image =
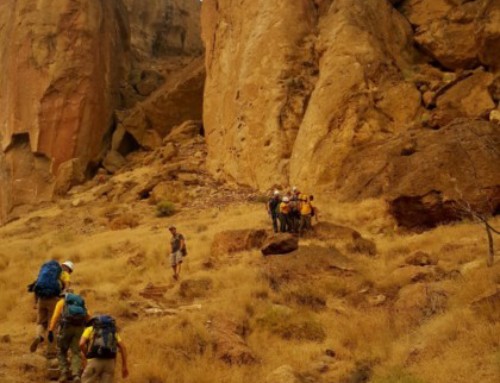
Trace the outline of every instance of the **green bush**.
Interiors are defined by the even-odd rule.
[[[156,207],[157,211],[157,216],[160,217],[166,217],[171,216],[176,213],[176,209],[174,203],[170,201],[161,201],[157,203]]]

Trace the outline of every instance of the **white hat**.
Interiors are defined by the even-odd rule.
[[[74,264],[73,262],[68,260],[61,264],[69,268],[72,273],[74,269]]]
[[[277,190],[274,190],[274,195],[279,195],[280,194],[279,190],[275,189]]]
[[[284,198],[283,196],[283,202],[289,202],[289,198],[285,196]]]

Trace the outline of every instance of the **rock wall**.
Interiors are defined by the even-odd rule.
[[[200,119],[204,69],[192,63],[192,73],[178,72],[202,53],[199,16],[200,2],[196,0],[2,0],[0,4],[0,166],[0,224],[14,207],[49,200],[57,193],[64,193],[74,184],[83,180],[87,169],[92,169],[100,164],[112,144],[112,133],[116,130],[123,133],[120,123],[122,115],[115,117],[115,111],[128,109],[143,101],[143,105],[124,114],[137,116],[137,108],[143,113],[142,126],[135,127],[136,141],[146,146],[168,132],[171,127],[189,119]],[[151,132],[157,134],[148,140],[144,136]],[[127,126],[138,122],[132,118]],[[146,99],[153,94],[151,102]]]
[[[103,137],[111,126],[112,112],[116,105],[119,82],[126,68],[129,34],[126,10],[120,1],[76,0],[51,1],[23,0],[7,0],[0,3],[0,90],[0,127],[2,159],[0,166],[2,170],[0,203],[1,217],[16,204],[50,199],[50,181],[64,162],[76,157],[85,165],[98,159],[103,148]]]
[[[200,35],[200,21],[199,17],[201,5],[198,0],[123,0],[129,12],[131,28],[132,44],[136,55],[148,58],[182,55],[199,55],[204,51]]]
[[[241,182],[262,188],[277,184],[287,184],[289,178],[301,184],[315,185],[320,179],[328,182],[335,178],[339,166],[330,166],[340,161],[350,145],[388,136],[407,127],[420,109],[420,94],[414,85],[405,83],[400,71],[408,65],[412,50],[411,26],[386,0],[356,1],[352,0],[322,1],[303,0],[291,2],[244,1],[237,5],[229,1],[209,1],[204,1],[202,13],[202,35],[205,41],[207,76],[204,105],[204,120],[209,148],[210,169],[214,172],[221,172]],[[402,101],[398,108],[393,104]]]
[[[476,127],[482,134],[466,134],[467,128],[475,120],[497,115],[499,75],[497,71],[500,34],[498,30],[498,1],[480,0],[465,2],[442,0],[408,0],[398,1],[376,0],[303,0],[291,2],[271,2],[263,0],[243,0],[236,4],[229,0],[204,0],[202,8],[202,36],[205,44],[207,77],[205,86],[204,121],[209,153],[209,168],[214,174],[262,189],[278,185],[296,184],[303,190],[314,191],[342,200],[356,200],[368,197],[384,197],[392,199],[402,196],[421,198],[434,189],[441,195],[458,197],[453,189],[485,191],[467,194],[486,212],[498,212],[500,176],[491,161],[498,160],[498,151],[481,151],[486,142],[498,143],[498,128]],[[411,163],[417,170],[406,174],[405,183],[420,182],[414,189],[397,187],[395,173],[404,173],[399,156],[389,156],[395,150],[390,142],[412,142],[411,137],[426,154],[415,156],[424,160]],[[475,160],[458,166],[456,162],[464,159],[452,141],[454,134],[467,140],[465,152]],[[479,164],[484,168],[479,180],[466,176],[469,168]],[[395,172],[383,168],[376,173],[377,158]],[[424,143],[426,139],[438,140],[432,150]],[[442,151],[448,154],[436,157],[429,153]],[[489,208],[482,205],[480,199],[493,203]],[[458,184],[453,184],[444,177],[454,178]],[[443,133],[431,134],[449,125]]]

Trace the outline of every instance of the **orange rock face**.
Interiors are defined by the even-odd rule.
[[[51,199],[52,193],[52,181],[62,163],[78,157],[84,166],[98,159],[104,146],[103,139],[106,132],[110,129],[113,109],[116,105],[119,81],[126,69],[129,35],[126,10],[120,1],[70,0],[57,1],[9,0],[0,2],[0,70],[2,74],[0,78],[0,138],[1,146],[0,167],[2,175],[0,179],[0,217],[19,204]]]
[[[414,84],[405,82],[401,70],[408,67],[412,52],[412,35],[410,23],[385,0],[357,1],[353,0],[325,1],[302,0],[277,4],[273,2],[242,1],[236,5],[232,2],[208,0],[202,4],[202,34],[206,47],[207,80],[205,85],[204,120],[209,153],[209,167],[214,172],[260,188],[267,188],[274,184],[286,184],[291,180],[301,185],[316,186],[318,182],[328,183],[337,176],[340,162],[351,146],[385,138],[407,128],[420,110],[420,94]]]
[[[428,223],[421,216],[417,226],[431,226],[454,218],[440,208],[449,198],[459,198],[454,187],[464,191],[463,196],[483,213],[495,213],[499,202],[498,151],[480,149],[487,142],[498,145],[498,131],[493,125],[474,123],[477,119],[487,120],[499,102],[495,85],[498,78],[498,43],[497,2],[479,0],[456,5],[444,0],[406,0],[389,2],[385,0],[299,0],[291,2],[204,0],[202,10],[202,36],[205,42],[207,75],[204,102],[204,125],[208,147],[208,167],[213,174],[262,189],[278,186],[297,185],[306,192],[315,192],[345,201],[382,197],[398,202],[400,197],[418,201],[411,206],[415,211],[423,203],[435,217]],[[442,197],[431,203],[421,200],[434,190]],[[454,136],[464,137],[466,149],[453,146]],[[478,165],[485,169],[478,179],[468,176]],[[399,223],[412,227],[411,218],[403,215]],[[475,161],[465,162],[459,148]],[[468,133],[469,125],[482,133],[476,135]],[[392,144],[401,143],[402,147],[395,149]],[[402,187],[401,180],[413,187]]]
[[[177,76],[178,71],[202,53],[199,15],[201,3],[197,0],[58,0],[0,0],[0,137],[0,224],[16,206],[50,200],[56,194],[63,194],[104,160],[110,158],[106,153],[126,132],[132,136],[133,143],[146,148],[153,147],[172,127],[188,119],[201,119],[201,100],[203,89],[204,68],[200,59]],[[114,118],[116,109],[122,111]]]

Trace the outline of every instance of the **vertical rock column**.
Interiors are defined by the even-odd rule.
[[[119,83],[128,64],[129,38],[128,16],[121,0],[5,0],[0,3],[0,123],[0,223],[12,208],[25,203],[33,203],[51,199],[54,192],[53,184],[62,164],[76,159],[83,170],[92,162],[99,160],[105,147],[104,136],[111,127],[113,111],[119,101]]]
[[[311,0],[284,1],[246,0],[236,2],[225,0],[204,0],[202,8],[202,37],[205,43],[207,76],[205,84],[203,117],[208,150],[208,167],[213,174],[254,186],[263,187],[278,183],[286,183],[288,178],[288,165],[295,136],[300,122],[293,115],[302,113],[306,103],[310,79],[304,79],[304,71],[314,76],[314,60],[310,58],[308,38],[315,29],[316,10]],[[296,91],[303,87],[303,96]]]

